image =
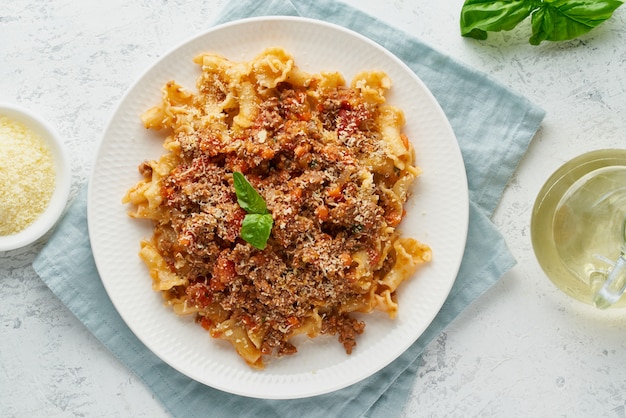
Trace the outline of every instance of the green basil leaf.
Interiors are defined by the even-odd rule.
[[[240,233],[241,237],[256,248],[262,250],[266,247],[271,231],[273,224],[273,220],[272,215],[268,212],[266,204],[263,198],[245,178],[241,172],[233,172],[234,185],[238,203],[247,213],[243,220]]]
[[[487,38],[487,31],[494,31],[511,30],[518,24],[529,16],[533,10],[537,8],[537,1],[529,0],[466,0],[461,11],[460,24],[462,36],[483,40]]]
[[[532,30],[532,35],[529,41],[534,46],[545,40],[550,41],[561,41],[574,39],[588,32],[610,18],[615,10],[622,5],[623,1],[609,0],[544,0],[540,9],[531,16]]]
[[[268,213],[266,204],[263,198],[245,178],[242,173],[234,172],[233,175],[234,185],[238,203],[247,213],[260,214]]]
[[[271,214],[247,214],[244,218],[241,229],[241,237],[256,248],[262,250],[266,247],[268,238],[269,238],[273,224],[273,220]]]

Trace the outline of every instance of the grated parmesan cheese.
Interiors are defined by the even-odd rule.
[[[40,136],[22,124],[7,117],[0,115],[0,235],[10,235],[15,234],[25,229],[31,224],[43,213],[50,201],[55,187],[55,172],[52,155],[48,146]]]

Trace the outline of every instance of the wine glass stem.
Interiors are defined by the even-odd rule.
[[[595,307],[602,309],[606,309],[620,299],[626,289],[626,262],[625,253],[622,253],[610,273],[606,281],[600,289],[594,296],[593,301]]]

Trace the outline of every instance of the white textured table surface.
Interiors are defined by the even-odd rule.
[[[591,149],[626,146],[626,7],[619,8],[612,19],[579,40],[536,47],[528,45],[529,21],[513,32],[491,35],[489,41],[481,43],[459,37],[458,22],[463,0],[440,0],[436,2],[353,0],[347,2],[392,24],[521,93],[547,111],[546,118],[505,193],[494,218],[519,263],[493,289],[479,299],[427,347],[404,415],[422,417],[519,416],[626,417],[626,310],[600,312],[567,298],[550,283],[536,262],[530,242],[529,219],[534,199],[543,182],[562,162]],[[36,111],[60,131],[72,155],[73,194],[89,175],[95,146],[108,119],[125,91],[158,57],[186,39],[206,29],[226,1],[108,0],[4,0],[0,9],[0,101],[15,102]],[[0,254],[0,416],[122,416],[149,417],[168,416],[149,390],[105,349],[42,283],[30,266],[42,243],[24,249]]]

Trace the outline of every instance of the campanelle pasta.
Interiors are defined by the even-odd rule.
[[[404,216],[404,205],[421,170],[415,166],[411,143],[401,130],[405,122],[403,111],[386,103],[385,94],[391,87],[391,81],[384,72],[372,71],[357,74],[348,87],[339,72],[306,73],[297,67],[291,55],[281,48],[269,48],[249,62],[235,62],[208,52],[193,59],[201,70],[194,93],[171,80],[162,88],[162,101],[141,116],[145,127],[163,131],[166,153],[157,161],[145,161],[138,166],[143,179],[129,190],[122,201],[133,205],[132,217],[154,222],[154,236],[142,242],[139,254],[149,269],[155,291],[163,292],[166,303],[179,315],[196,314],[196,321],[214,337],[228,341],[251,367],[263,368],[265,357],[296,353],[292,338],[303,333],[312,338],[323,334],[336,335],[349,355],[366,325],[352,314],[381,310],[393,318],[397,315],[396,289],[432,257],[429,246],[401,235],[397,228]],[[261,250],[242,239],[241,231],[246,212],[237,200],[232,173],[240,171],[262,198],[273,223],[265,249]]]

